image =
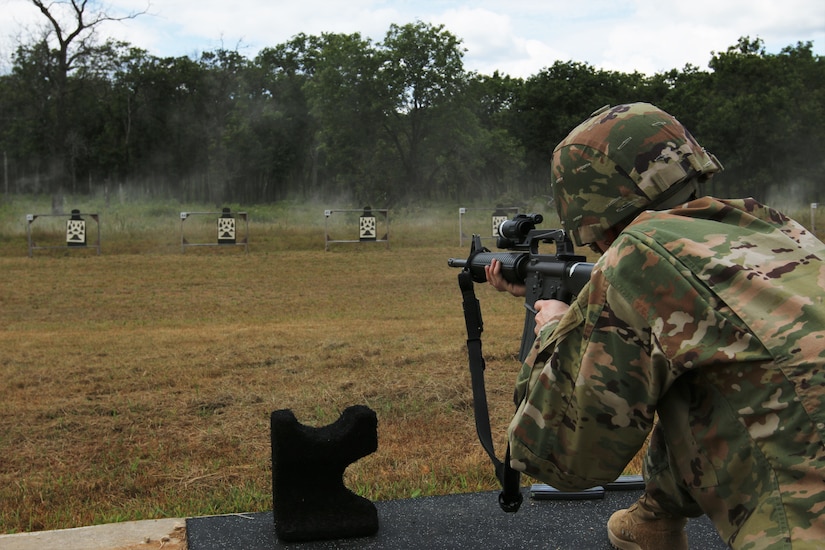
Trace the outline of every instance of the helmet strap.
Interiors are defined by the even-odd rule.
[[[645,206],[645,210],[665,210],[673,208],[697,197],[698,189],[696,177],[700,174],[692,170],[681,182],[673,185],[653,199],[649,204]]]

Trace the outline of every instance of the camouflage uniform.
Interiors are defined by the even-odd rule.
[[[796,222],[752,200],[720,200],[706,197],[667,211],[642,212],[620,235],[595,266],[591,281],[561,320],[544,327],[516,382],[518,409],[509,430],[513,467],[563,490],[583,489],[613,480],[642,447],[653,429],[645,460],[647,491],[670,513],[691,517],[707,513],[724,540],[733,548],[823,548],[825,530],[825,246]]]

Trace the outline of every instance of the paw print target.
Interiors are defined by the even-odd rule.
[[[227,217],[222,217],[217,219],[218,241],[220,243],[236,243],[236,222],[235,218]]]
[[[67,221],[67,235],[66,239],[69,246],[86,246],[86,222],[82,219],[71,219]]]
[[[359,234],[360,240],[376,240],[376,231],[377,227],[376,218],[373,216],[361,216],[359,219]]]
[[[492,225],[492,237],[496,237],[496,238],[500,236],[499,229],[500,225],[504,222],[508,220],[508,218],[506,215],[504,216],[493,215],[491,219]]]

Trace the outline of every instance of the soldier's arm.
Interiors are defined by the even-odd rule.
[[[520,399],[517,412],[510,426],[510,441],[514,467],[559,489],[577,490],[608,482],[616,478],[642,446],[653,425],[658,390],[649,374],[651,366],[651,337],[645,323],[626,300],[611,288],[598,271],[594,270],[593,280],[558,324],[552,324],[540,333],[539,342],[543,351],[525,361],[517,388]]]

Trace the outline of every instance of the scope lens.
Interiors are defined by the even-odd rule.
[[[505,237],[512,239],[520,240],[522,236],[529,232],[529,227],[525,232],[522,228],[523,224],[523,220],[506,220],[499,227],[499,234]]]

